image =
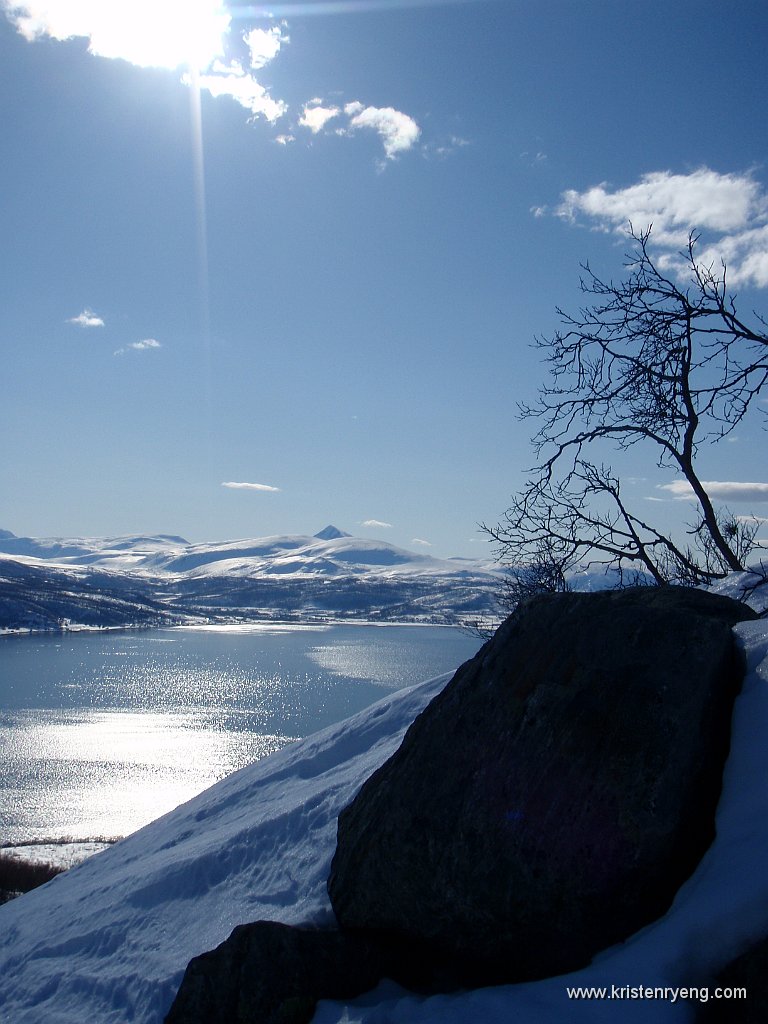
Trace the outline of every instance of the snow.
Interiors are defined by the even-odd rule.
[[[387,543],[366,538],[355,538],[330,525],[313,537],[298,535],[277,535],[253,539],[191,544],[180,537],[161,535],[149,537],[139,536],[99,539],[92,538],[56,539],[0,538],[0,554],[33,565],[51,564],[60,568],[81,566],[149,574],[185,574],[194,578],[205,575],[310,573],[321,571],[366,572],[396,569],[400,572],[469,573],[490,574],[495,567],[488,560],[440,559],[406,550]]]
[[[170,622],[249,617],[294,618],[303,612],[348,618],[362,614],[399,620],[444,622],[468,615],[494,617],[499,583],[499,569],[487,561],[438,559],[367,538],[353,538],[334,527],[326,527],[318,536],[282,535],[193,545],[173,536],[34,540],[15,537],[0,539],[0,627],[14,630],[59,628],[63,619],[105,625]]]
[[[333,917],[324,885],[335,845],[336,818],[367,776],[396,749],[407,726],[449,678],[445,676],[391,695],[352,718],[298,742],[234,774],[162,818],[47,885],[0,908],[0,1021],[18,1024],[80,1024],[85,1020],[108,1024],[161,1024],[189,958],[220,943],[238,923],[265,918],[291,923],[330,922]],[[508,1024],[561,1024],[565,1019],[576,1024],[681,1022],[693,1020],[694,1004],[676,1000],[568,1000],[565,986],[700,986],[708,983],[711,973],[768,930],[768,680],[768,622],[741,623],[735,630],[748,662],[748,674],[734,711],[732,747],[726,768],[715,841],[665,917],[600,956],[590,966],[567,977],[433,997],[415,997],[389,982],[351,1004],[320,1003],[314,1024]]]

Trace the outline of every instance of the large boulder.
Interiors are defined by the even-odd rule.
[[[698,1012],[695,1018],[697,1024],[764,1024],[768,1019],[768,936],[765,936],[724,967],[714,979],[708,979],[708,989],[712,993],[719,989],[719,995],[708,1002],[698,1006]]]
[[[379,955],[364,942],[346,937],[338,931],[296,928],[269,920],[237,926],[228,939],[215,949],[192,959],[188,965],[177,995],[165,1019],[165,1024],[309,1024],[319,999],[350,999],[375,986],[381,977],[382,969]]]
[[[728,751],[731,711],[743,671],[730,633],[734,622],[755,616],[745,605],[701,591],[672,587],[536,597],[518,608],[473,660],[465,664],[409,729],[399,750],[366,783],[339,820],[337,849],[327,887],[340,927],[387,935],[395,944],[423,951],[426,976],[441,962],[443,974],[466,984],[489,984],[542,977],[580,968],[594,955],[662,914],[711,841],[724,761]]]

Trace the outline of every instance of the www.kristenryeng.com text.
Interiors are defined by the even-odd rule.
[[[680,1000],[693,1000],[703,1003],[713,1000],[737,999],[746,1000],[748,991],[743,987],[736,987],[680,986],[613,985],[609,986],[577,987],[566,987],[567,999],[579,1000],[662,1000],[674,1003]]]

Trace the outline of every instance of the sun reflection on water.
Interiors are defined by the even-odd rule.
[[[76,634],[8,639],[0,645],[0,848],[14,843],[124,836],[175,807],[231,772],[261,758],[290,742],[357,712],[395,687],[409,685],[456,666],[469,655],[472,641],[441,629],[261,625],[244,628],[178,629],[103,635]]]
[[[5,843],[61,837],[121,836],[128,834],[178,805],[234,770],[275,751],[291,740],[290,736],[228,730],[217,713],[197,710],[155,713],[147,711],[73,709],[68,711],[32,710],[3,716],[0,726],[0,742],[6,774],[0,818],[0,833]]]

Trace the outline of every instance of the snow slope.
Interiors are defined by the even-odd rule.
[[[144,567],[159,555],[167,556],[172,552],[180,552],[190,545],[181,537],[164,535],[148,536],[131,536],[112,538],[38,538],[18,537],[0,530],[0,551],[11,556],[40,559],[62,565],[88,565],[121,570],[128,570]]]
[[[223,941],[236,924],[265,917],[290,923],[329,922],[333,918],[324,886],[335,843],[336,816],[368,775],[397,747],[408,724],[449,678],[445,676],[392,695],[350,719],[295,744],[231,776],[173,812],[53,882],[0,908],[0,1020],[4,1024],[161,1023],[190,957]],[[727,763],[714,843],[666,916],[576,974],[533,983],[427,998],[413,996],[389,983],[350,1006],[324,1002],[317,1010],[315,1024],[509,1024],[577,1024],[682,1022],[692,1020],[692,1004],[655,1000],[568,1000],[565,985],[697,986],[706,983],[707,975],[768,929],[768,677],[768,622],[764,620],[738,625],[736,632],[748,658],[748,675],[734,712],[732,751]]]

